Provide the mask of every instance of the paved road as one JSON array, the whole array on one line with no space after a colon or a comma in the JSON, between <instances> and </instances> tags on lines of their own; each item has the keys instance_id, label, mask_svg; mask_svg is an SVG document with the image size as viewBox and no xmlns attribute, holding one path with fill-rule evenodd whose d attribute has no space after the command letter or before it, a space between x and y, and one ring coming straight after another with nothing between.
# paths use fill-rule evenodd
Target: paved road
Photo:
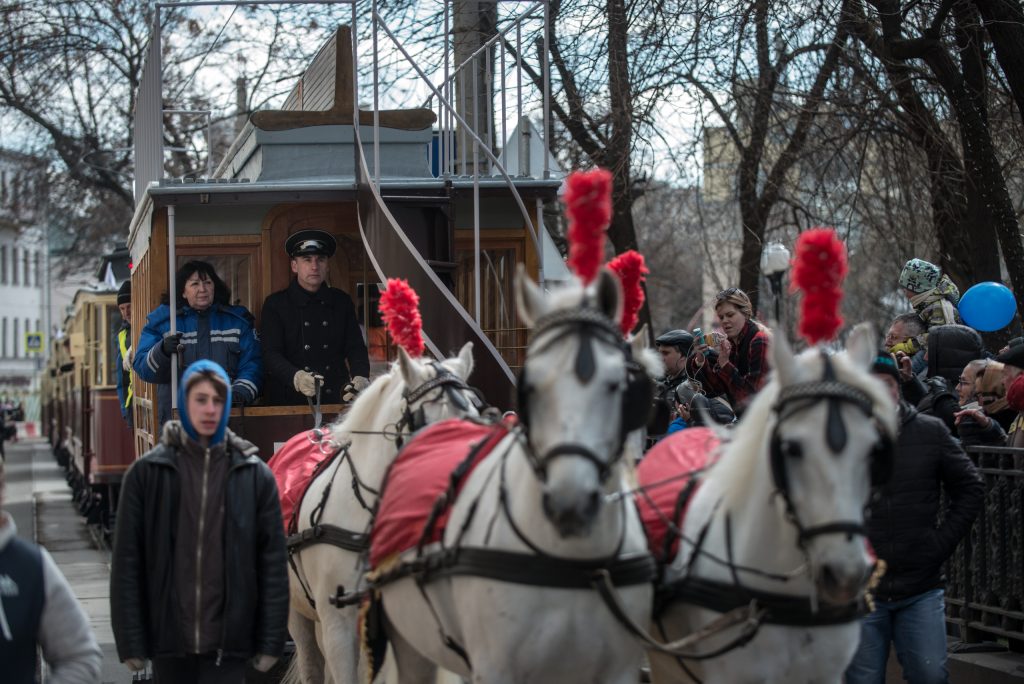
<instances>
[{"instance_id":1,"label":"paved road","mask_svg":"<svg viewBox=\"0 0 1024 684\"><path fill-rule=\"evenodd\" d=\"M38 542L48 550L66 577L89 618L104 655L100 681L104 684L131 683L131 674L117 659L109 616L109 556L94 547L83 522L71 500L71 492L44 439L34 439L6 445L6 487L4 507L14 518L20 535Z\"/></svg>"}]
</instances>

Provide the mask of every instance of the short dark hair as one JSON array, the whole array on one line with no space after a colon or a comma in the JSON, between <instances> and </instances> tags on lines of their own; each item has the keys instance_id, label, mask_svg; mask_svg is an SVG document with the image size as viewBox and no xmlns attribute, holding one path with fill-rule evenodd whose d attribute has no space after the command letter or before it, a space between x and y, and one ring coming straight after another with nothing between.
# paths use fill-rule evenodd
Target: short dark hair
<instances>
[{"instance_id":1,"label":"short dark hair","mask_svg":"<svg viewBox=\"0 0 1024 684\"><path fill-rule=\"evenodd\" d=\"M225 402L227 399L228 387L222 376L212 370L207 369L205 370L199 370L191 374L186 381L185 394L186 398L195 385L202 381L206 380L210 381L220 399Z\"/></svg>"},{"instance_id":2,"label":"short dark hair","mask_svg":"<svg viewBox=\"0 0 1024 684\"><path fill-rule=\"evenodd\" d=\"M178 290L176 300L179 308L188 304L183 295L185 282L196 273L201 277L208 277L214 284L214 293L213 304L229 305L230 299L230 289L218 275L213 265L208 262L197 260L192 260L182 265L176 273L176 282Z\"/></svg>"},{"instance_id":3,"label":"short dark hair","mask_svg":"<svg viewBox=\"0 0 1024 684\"><path fill-rule=\"evenodd\" d=\"M908 312L896 316L891 322L890 327L897 323L901 323L906 327L909 335L915 337L920 335L926 332L926 325L922 318L915 312Z\"/></svg>"}]
</instances>

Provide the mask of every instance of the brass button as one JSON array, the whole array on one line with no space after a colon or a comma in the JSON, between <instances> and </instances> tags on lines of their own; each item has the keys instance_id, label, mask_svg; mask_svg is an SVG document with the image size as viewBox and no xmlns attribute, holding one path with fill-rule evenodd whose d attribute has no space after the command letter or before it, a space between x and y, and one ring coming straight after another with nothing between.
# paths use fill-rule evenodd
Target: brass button
<instances>
[{"instance_id":1,"label":"brass button","mask_svg":"<svg viewBox=\"0 0 1024 684\"><path fill-rule=\"evenodd\" d=\"M324 320L322 324L325 328L328 324L328 321L326 320Z\"/></svg>"},{"instance_id":2,"label":"brass button","mask_svg":"<svg viewBox=\"0 0 1024 684\"><path fill-rule=\"evenodd\" d=\"M325 367L325 371L330 371L330 366L328 365L326 366Z\"/></svg>"},{"instance_id":3,"label":"brass button","mask_svg":"<svg viewBox=\"0 0 1024 684\"><path fill-rule=\"evenodd\" d=\"M305 373L306 372L310 372L310 367L306 366L304 368Z\"/></svg>"},{"instance_id":4,"label":"brass button","mask_svg":"<svg viewBox=\"0 0 1024 684\"><path fill-rule=\"evenodd\" d=\"M324 344L323 347L323 349L328 349L328 344Z\"/></svg>"},{"instance_id":5,"label":"brass button","mask_svg":"<svg viewBox=\"0 0 1024 684\"><path fill-rule=\"evenodd\" d=\"M304 324L304 326L308 327L311 324L307 321L305 321Z\"/></svg>"},{"instance_id":6,"label":"brass button","mask_svg":"<svg viewBox=\"0 0 1024 684\"><path fill-rule=\"evenodd\" d=\"M304 350L308 351L309 349L310 351L310 346L311 345L308 344L304 345Z\"/></svg>"}]
</instances>

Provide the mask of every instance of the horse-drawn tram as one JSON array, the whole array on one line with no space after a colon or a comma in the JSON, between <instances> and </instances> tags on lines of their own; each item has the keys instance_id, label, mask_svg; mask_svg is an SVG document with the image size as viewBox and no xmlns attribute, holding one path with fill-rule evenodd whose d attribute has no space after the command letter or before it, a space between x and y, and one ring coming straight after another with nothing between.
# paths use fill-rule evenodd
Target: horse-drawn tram
<instances>
[{"instance_id":1,"label":"horse-drawn tram","mask_svg":"<svg viewBox=\"0 0 1024 684\"><path fill-rule=\"evenodd\" d=\"M327 231L338 245L329 262L329 284L350 294L369 349L373 376L385 370L395 351L375 311L383 282L392 276L407 280L419 294L427 348L439 359L473 341L477 384L493 405L511 408L515 368L521 365L527 334L516 313L512 294L513 270L523 263L534 278L540 276L545 251L549 278L565 268L541 222L541 206L554 198L561 180L530 177L526 168L510 177L499 162L500 148L478 152L481 162L466 176L454 172L474 140L496 138L492 123L479 137L446 101L434 109L367 111L354 107L359 98L350 28L342 25L319 52L280 110L253 113L209 179L163 179L159 40L151 46L136 113L136 206L128 242L132 260L133 333L136 345L150 313L183 285L173 282L175 271L190 260L209 262L231 291L231 305L242 306L252 314L256 331L263 325L265 297L287 288L293 276L285 246L289 237L307 228ZM232 409L231 429L256 444L267 459L285 439L313 425L310 405L272 406L264 399ZM160 409L155 386L136 379L134 414L136 454L145 453L159 437ZM345 409L336 401L319 407L326 421ZM458 69L434 93L451 96ZM464 68L478 64L483 54L470 58ZM528 138L519 153L529 156ZM468 141L456 153L457 140Z\"/></svg>"},{"instance_id":2,"label":"horse-drawn tram","mask_svg":"<svg viewBox=\"0 0 1024 684\"><path fill-rule=\"evenodd\" d=\"M121 321L116 303L117 291L101 288L79 290L74 296L69 315L64 322L63 335L52 342L50 357L41 386L44 429L59 463L64 466L79 509L90 524L109 531L113 523L118 491L122 476L135 457L131 442L131 434L123 421L116 389L116 375L120 370L114 338Z\"/></svg>"}]
</instances>

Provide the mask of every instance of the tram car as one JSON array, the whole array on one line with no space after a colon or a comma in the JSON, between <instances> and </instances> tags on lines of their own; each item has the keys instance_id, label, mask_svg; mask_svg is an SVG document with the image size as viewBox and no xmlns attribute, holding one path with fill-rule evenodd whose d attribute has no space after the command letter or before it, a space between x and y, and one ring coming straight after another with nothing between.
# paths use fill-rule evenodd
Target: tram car
<instances>
[{"instance_id":1,"label":"tram car","mask_svg":"<svg viewBox=\"0 0 1024 684\"><path fill-rule=\"evenodd\" d=\"M75 501L89 524L98 526L108 532L112 530L118 493L123 474L135 459L130 430L122 417L116 389L118 366L114 337L121 323L116 301L117 291L106 289L82 289L75 294L71 313L66 320L62 337L56 341L47 373L44 398L46 428L58 462L64 465Z\"/></svg>"},{"instance_id":2,"label":"tram car","mask_svg":"<svg viewBox=\"0 0 1024 684\"><path fill-rule=\"evenodd\" d=\"M536 279L543 259L548 276L565 267L542 223L542 205L553 200L562 181L556 178L536 179L523 172L511 177L454 173L453 133L436 123L452 119L431 109L356 111L351 31L343 25L319 52L281 109L252 113L210 179L163 179L159 78L149 76L140 84L136 121L136 207L128 243L132 264L132 331L136 348L148 314L167 299L171 275L188 260L209 261L231 290L231 304L247 307L260 325L265 297L288 286L292 275L284 244L290 235L307 228L323 229L335 237L338 247L330 262L329 284L350 294L371 356L371 377L386 370L392 347L375 313L380 289L388 277L405 278L419 294L427 349L436 356L446 355L468 341L474 341L475 371L471 380L494 406L512 408L516 370L526 345L526 330L518 320L512 289L518 263ZM231 408L230 429L258 446L265 460L290 436L314 426L310 406L269 406L259 399L253 405ZM135 377L133 446L137 455L149 450L159 438L158 388ZM340 403L321 406L326 421L346 410ZM159 65L159 41L154 41L147 59L147 75L153 62Z\"/></svg>"}]
</instances>

